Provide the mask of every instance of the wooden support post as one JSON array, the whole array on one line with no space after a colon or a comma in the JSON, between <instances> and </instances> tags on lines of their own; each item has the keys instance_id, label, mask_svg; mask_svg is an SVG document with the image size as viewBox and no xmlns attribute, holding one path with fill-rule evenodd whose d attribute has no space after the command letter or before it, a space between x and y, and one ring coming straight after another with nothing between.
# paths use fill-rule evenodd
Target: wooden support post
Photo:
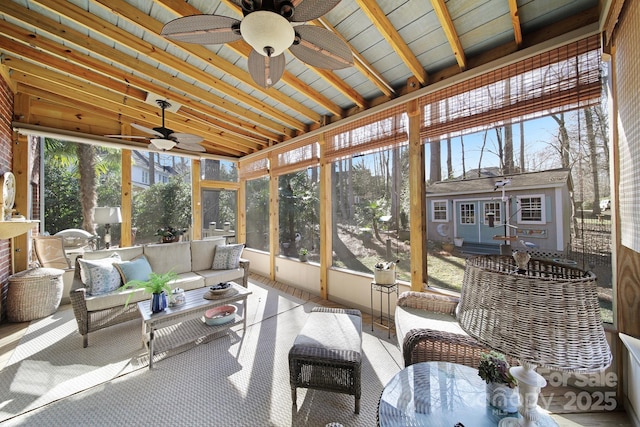
<instances>
[{"instance_id":1,"label":"wooden support post","mask_svg":"<svg viewBox=\"0 0 640 427\"><path fill-rule=\"evenodd\" d=\"M31 198L31 189L30 185L32 168L31 155L31 150L35 149L36 143L33 148L31 144L33 137L30 137L14 133L13 146L13 160L12 171L15 177L16 183L15 209L22 215L28 219L32 219ZM12 238L12 256L14 268L14 273L26 270L28 267L30 256L30 249L29 240L32 234L28 232ZM30 99L28 95L17 94L15 98L14 103L14 116L22 117L28 120L30 108Z\"/></svg>"},{"instance_id":2,"label":"wooden support post","mask_svg":"<svg viewBox=\"0 0 640 427\"><path fill-rule=\"evenodd\" d=\"M279 180L277 175L270 171L269 205L269 210L270 232L269 236L270 246L270 276L271 280L276 280L276 258L279 251L279 193L278 189L279 185Z\"/></svg>"},{"instance_id":3,"label":"wooden support post","mask_svg":"<svg viewBox=\"0 0 640 427\"><path fill-rule=\"evenodd\" d=\"M121 211L122 221L121 226L120 247L128 247L133 245L132 226L132 167L131 150L125 149L121 149ZM122 133L126 135L127 133Z\"/></svg>"},{"instance_id":4,"label":"wooden support post","mask_svg":"<svg viewBox=\"0 0 640 427\"><path fill-rule=\"evenodd\" d=\"M424 148L421 142L419 133L420 129L420 113L418 100L412 100L407 105L409 121L409 178L410 200L410 219L411 269L411 291L422 291L427 285L427 256L426 233L426 209L425 186L425 163Z\"/></svg>"},{"instance_id":5,"label":"wooden support post","mask_svg":"<svg viewBox=\"0 0 640 427\"><path fill-rule=\"evenodd\" d=\"M319 134L320 152L320 184L319 188L320 208L320 216L319 220L320 232L320 297L324 299L328 299L328 279L329 271L332 266L332 255L333 251L332 242L333 233L332 202L332 186L331 173L332 163L327 161L325 157L326 144L325 143L324 134Z\"/></svg>"},{"instance_id":6,"label":"wooden support post","mask_svg":"<svg viewBox=\"0 0 640 427\"><path fill-rule=\"evenodd\" d=\"M246 179L242 179L239 184L239 187L237 193L237 219L236 242L246 242Z\"/></svg>"},{"instance_id":7,"label":"wooden support post","mask_svg":"<svg viewBox=\"0 0 640 427\"><path fill-rule=\"evenodd\" d=\"M201 177L201 161L193 159L192 162L192 221L191 240L198 240L202 238L202 230L203 226L202 221L202 192L200 175Z\"/></svg>"}]
</instances>

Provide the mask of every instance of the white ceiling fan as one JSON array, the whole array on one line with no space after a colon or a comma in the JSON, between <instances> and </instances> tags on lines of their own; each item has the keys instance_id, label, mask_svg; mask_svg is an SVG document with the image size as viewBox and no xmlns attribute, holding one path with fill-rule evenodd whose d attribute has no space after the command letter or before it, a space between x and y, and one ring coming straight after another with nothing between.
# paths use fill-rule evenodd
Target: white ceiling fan
<instances>
[{"instance_id":1,"label":"white ceiling fan","mask_svg":"<svg viewBox=\"0 0 640 427\"><path fill-rule=\"evenodd\" d=\"M152 136L148 137L144 136L124 135L105 135L108 137L126 138L135 139L147 139L155 148L165 151L175 148L186 151L205 152L205 148L200 143L204 138L192 134L175 132L171 129L165 127L165 109L170 108L171 104L167 101L163 99L157 99L156 102L162 111L162 126L153 128L149 128L132 122L131 126L139 130Z\"/></svg>"},{"instance_id":2,"label":"white ceiling fan","mask_svg":"<svg viewBox=\"0 0 640 427\"><path fill-rule=\"evenodd\" d=\"M228 16L202 14L183 17L172 20L163 27L161 34L165 37L183 42L201 44L221 44L243 39L253 48L248 58L248 70L253 80L262 87L268 88L277 82L283 75L286 61L283 52L288 49L294 56L305 63L318 68L335 69L345 68L353 65L353 57L349 46L339 37L327 29L312 25L303 25L307 21L314 20L329 12L341 0L232 0L236 5L241 7L244 17L241 21Z\"/></svg>"}]
</instances>

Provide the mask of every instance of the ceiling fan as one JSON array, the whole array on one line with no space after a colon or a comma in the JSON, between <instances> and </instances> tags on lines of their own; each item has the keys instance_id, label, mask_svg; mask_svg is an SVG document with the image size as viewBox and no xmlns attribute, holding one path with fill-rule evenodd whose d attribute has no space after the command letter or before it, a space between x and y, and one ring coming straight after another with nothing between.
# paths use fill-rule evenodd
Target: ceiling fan
<instances>
[{"instance_id":1,"label":"ceiling fan","mask_svg":"<svg viewBox=\"0 0 640 427\"><path fill-rule=\"evenodd\" d=\"M114 137L136 139L147 139L155 147L161 150L166 151L175 147L182 150L201 152L206 152L205 148L199 144L204 138L196 135L185 133L177 133L170 129L165 127L165 109L170 108L171 104L167 101L162 99L157 99L156 102L162 111L162 126L156 127L152 129L132 122L131 126L145 133L152 135L152 137L125 135L105 135L108 137Z\"/></svg>"},{"instance_id":2,"label":"ceiling fan","mask_svg":"<svg viewBox=\"0 0 640 427\"><path fill-rule=\"evenodd\" d=\"M335 69L345 68L353 65L353 58L350 48L342 39L329 30L312 25L302 25L301 23L319 18L338 4L341 0L230 0L242 9L244 17L241 21L228 16L202 14L183 17L170 21L163 28L160 34L168 38L184 42L200 44L221 44L243 39L254 48L248 58L248 69L253 80L262 87L268 88L277 82L284 74L285 58L283 53L287 48L296 57L305 63L318 68Z\"/></svg>"}]
</instances>

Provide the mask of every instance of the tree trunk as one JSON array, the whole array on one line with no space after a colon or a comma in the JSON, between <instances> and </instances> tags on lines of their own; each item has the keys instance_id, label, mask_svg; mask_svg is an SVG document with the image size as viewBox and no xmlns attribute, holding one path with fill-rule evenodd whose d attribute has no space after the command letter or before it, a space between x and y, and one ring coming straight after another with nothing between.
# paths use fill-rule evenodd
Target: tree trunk
<instances>
[{"instance_id":1,"label":"tree trunk","mask_svg":"<svg viewBox=\"0 0 640 427\"><path fill-rule=\"evenodd\" d=\"M524 126L524 122L522 121L521 120L519 124L520 132L520 173L522 173L526 172L525 163L525 147Z\"/></svg>"},{"instance_id":2,"label":"tree trunk","mask_svg":"<svg viewBox=\"0 0 640 427\"><path fill-rule=\"evenodd\" d=\"M461 153L462 173L462 178L465 179L466 177L466 172L465 153L465 148L464 143L463 136L460 136L461 149Z\"/></svg>"},{"instance_id":3,"label":"tree trunk","mask_svg":"<svg viewBox=\"0 0 640 427\"><path fill-rule=\"evenodd\" d=\"M97 202L97 183L95 170L97 161L96 150L94 146L86 144L77 144L77 153L80 178L79 182L80 188L80 199L83 215L83 219L82 228L92 234L96 233L94 218L94 212Z\"/></svg>"},{"instance_id":4,"label":"tree trunk","mask_svg":"<svg viewBox=\"0 0 640 427\"><path fill-rule=\"evenodd\" d=\"M561 164L562 168L570 168L570 148L569 137L564 117L564 112L559 115L550 115L557 123L559 127L559 135L560 143L559 152L561 160Z\"/></svg>"},{"instance_id":5,"label":"tree trunk","mask_svg":"<svg viewBox=\"0 0 640 427\"><path fill-rule=\"evenodd\" d=\"M596 141L596 136L594 130L593 116L592 113L591 108L584 108L587 136L587 140L589 152L591 175L592 173L593 187L593 214L600 214L600 206L599 202L600 198L600 191L599 186L597 150Z\"/></svg>"},{"instance_id":6,"label":"tree trunk","mask_svg":"<svg viewBox=\"0 0 640 427\"><path fill-rule=\"evenodd\" d=\"M152 152L148 152L149 166L149 186L155 184L155 157L156 153Z\"/></svg>"}]
</instances>

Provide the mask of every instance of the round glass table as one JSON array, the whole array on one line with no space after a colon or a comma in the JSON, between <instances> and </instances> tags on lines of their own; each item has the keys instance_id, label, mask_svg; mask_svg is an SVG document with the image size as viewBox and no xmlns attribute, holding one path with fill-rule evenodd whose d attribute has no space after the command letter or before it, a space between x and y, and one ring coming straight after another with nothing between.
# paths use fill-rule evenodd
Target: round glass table
<instances>
[{"instance_id":1,"label":"round glass table","mask_svg":"<svg viewBox=\"0 0 640 427\"><path fill-rule=\"evenodd\" d=\"M476 369L462 365L445 362L425 362L411 365L397 373L384 388L378 407L378 423L380 427L397 426L409 426L452 427L459 425L466 427L496 427L502 418L509 417L518 418L519 414L507 414L486 404L486 383L479 377ZM541 412L538 422L538 427L557 426L554 420Z\"/></svg>"}]
</instances>

